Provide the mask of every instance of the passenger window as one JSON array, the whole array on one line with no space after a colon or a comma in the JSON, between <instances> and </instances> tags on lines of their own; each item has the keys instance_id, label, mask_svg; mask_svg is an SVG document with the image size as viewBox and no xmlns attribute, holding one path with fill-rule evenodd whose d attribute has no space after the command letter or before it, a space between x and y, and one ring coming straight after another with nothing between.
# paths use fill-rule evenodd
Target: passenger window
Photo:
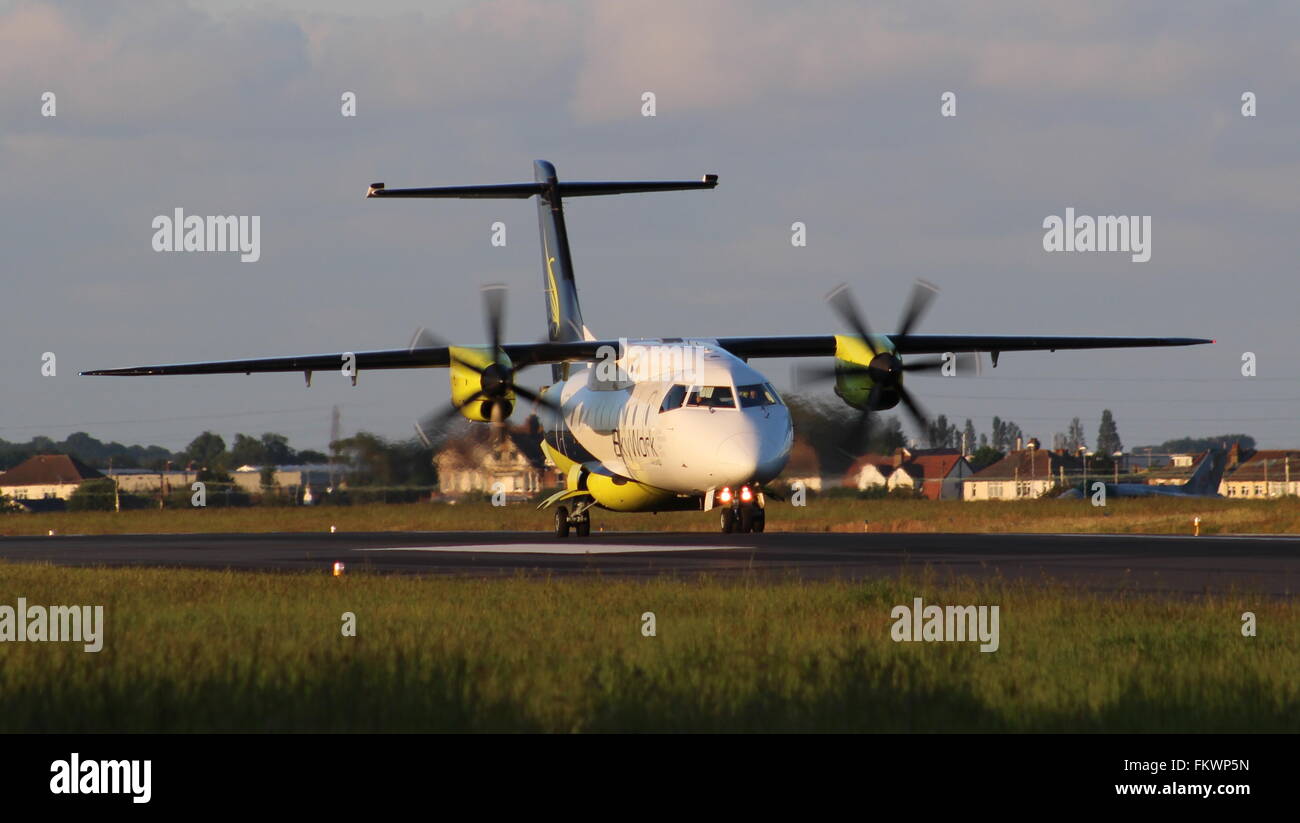
<instances>
[{"instance_id":1,"label":"passenger window","mask_svg":"<svg viewBox=\"0 0 1300 823\"><path fill-rule=\"evenodd\" d=\"M667 393L661 405L660 413L681 407L686 397L686 387L680 384L676 384L671 387Z\"/></svg>"}]
</instances>

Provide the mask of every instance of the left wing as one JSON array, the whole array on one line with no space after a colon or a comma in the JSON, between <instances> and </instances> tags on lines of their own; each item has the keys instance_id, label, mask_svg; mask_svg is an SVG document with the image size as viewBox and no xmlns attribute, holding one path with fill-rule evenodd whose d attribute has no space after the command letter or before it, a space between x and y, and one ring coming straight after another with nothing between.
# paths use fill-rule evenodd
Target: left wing
<instances>
[{"instance_id":1,"label":"left wing","mask_svg":"<svg viewBox=\"0 0 1300 823\"><path fill-rule=\"evenodd\" d=\"M429 368L449 367L452 357L450 346L303 355L297 356L152 365L83 371L83 375L136 376L147 375L182 375L290 372L340 371L349 364L350 356L357 371L383 369ZM618 345L618 341L578 341L571 343L504 344L501 348L517 367L594 359L600 345Z\"/></svg>"}]
</instances>

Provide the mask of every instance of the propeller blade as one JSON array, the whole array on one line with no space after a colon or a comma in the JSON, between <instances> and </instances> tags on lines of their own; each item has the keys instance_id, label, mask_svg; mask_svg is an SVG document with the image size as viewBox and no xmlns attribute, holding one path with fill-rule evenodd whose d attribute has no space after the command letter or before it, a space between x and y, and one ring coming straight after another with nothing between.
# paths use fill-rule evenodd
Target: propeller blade
<instances>
[{"instance_id":1,"label":"propeller blade","mask_svg":"<svg viewBox=\"0 0 1300 823\"><path fill-rule=\"evenodd\" d=\"M503 403L499 402L495 402L491 404L490 415L490 422L494 435L494 441L498 446L504 443L507 435L506 420Z\"/></svg>"},{"instance_id":2,"label":"propeller blade","mask_svg":"<svg viewBox=\"0 0 1300 823\"><path fill-rule=\"evenodd\" d=\"M905 337L917 323L939 291L938 287L926 280L917 280L910 295L909 302L903 314L900 326L900 330L896 337Z\"/></svg>"},{"instance_id":3,"label":"propeller blade","mask_svg":"<svg viewBox=\"0 0 1300 823\"><path fill-rule=\"evenodd\" d=\"M414 333L411 338L408 348L409 351L424 348L432 348L444 346L448 344L433 334L425 327L421 326Z\"/></svg>"},{"instance_id":4,"label":"propeller blade","mask_svg":"<svg viewBox=\"0 0 1300 823\"><path fill-rule=\"evenodd\" d=\"M902 368L905 372L914 374L941 373L947 362L942 355L920 359L913 359L903 364ZM969 353L955 354L952 362L952 376L972 376L981 374L979 354Z\"/></svg>"},{"instance_id":5,"label":"propeller blade","mask_svg":"<svg viewBox=\"0 0 1300 823\"><path fill-rule=\"evenodd\" d=\"M843 452L855 458L864 453L869 448L870 442L872 409L879 399L880 387L874 384L868 395L866 407L855 420L852 428L840 447Z\"/></svg>"},{"instance_id":6,"label":"propeller blade","mask_svg":"<svg viewBox=\"0 0 1300 823\"><path fill-rule=\"evenodd\" d=\"M911 359L902 365L902 371L910 373L920 373L939 372L944 366L946 361L940 356Z\"/></svg>"},{"instance_id":7,"label":"propeller blade","mask_svg":"<svg viewBox=\"0 0 1300 823\"><path fill-rule=\"evenodd\" d=\"M491 345L494 358L498 356L501 350L502 334L505 315L505 301L506 287L502 284L490 284L482 288L487 324L488 339Z\"/></svg>"},{"instance_id":8,"label":"propeller blade","mask_svg":"<svg viewBox=\"0 0 1300 823\"><path fill-rule=\"evenodd\" d=\"M426 418L426 423L424 427L427 430L439 431L450 421L458 415L462 409L485 398L482 392L477 392L459 404L451 404L436 414Z\"/></svg>"},{"instance_id":9,"label":"propeller blade","mask_svg":"<svg viewBox=\"0 0 1300 823\"><path fill-rule=\"evenodd\" d=\"M908 390L900 383L895 388L905 409L911 417L922 433L928 433L929 429L928 417L923 409Z\"/></svg>"},{"instance_id":10,"label":"propeller blade","mask_svg":"<svg viewBox=\"0 0 1300 823\"><path fill-rule=\"evenodd\" d=\"M562 414L562 410L559 404L552 399L544 395L534 392L526 387L517 385L513 385L513 390L519 396L531 401L535 404L544 407L557 414Z\"/></svg>"},{"instance_id":11,"label":"propeller blade","mask_svg":"<svg viewBox=\"0 0 1300 823\"><path fill-rule=\"evenodd\" d=\"M858 310L847 284L841 284L829 293L825 299L850 329L862 339L874 356L877 352L871 340L871 334L864 317Z\"/></svg>"},{"instance_id":12,"label":"propeller blade","mask_svg":"<svg viewBox=\"0 0 1300 823\"><path fill-rule=\"evenodd\" d=\"M419 420L414 423L414 429L417 437L425 448L433 448L433 441L425 431Z\"/></svg>"}]
</instances>

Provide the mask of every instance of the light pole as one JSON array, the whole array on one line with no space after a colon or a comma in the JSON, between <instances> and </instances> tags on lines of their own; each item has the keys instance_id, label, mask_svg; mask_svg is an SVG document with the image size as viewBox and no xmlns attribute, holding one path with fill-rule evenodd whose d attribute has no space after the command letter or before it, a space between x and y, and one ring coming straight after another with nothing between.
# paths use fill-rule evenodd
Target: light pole
<instances>
[{"instance_id":1,"label":"light pole","mask_svg":"<svg viewBox=\"0 0 1300 823\"><path fill-rule=\"evenodd\" d=\"M1124 454L1122 451L1115 451L1112 456L1114 460L1114 483L1118 485L1118 479L1119 467Z\"/></svg>"}]
</instances>

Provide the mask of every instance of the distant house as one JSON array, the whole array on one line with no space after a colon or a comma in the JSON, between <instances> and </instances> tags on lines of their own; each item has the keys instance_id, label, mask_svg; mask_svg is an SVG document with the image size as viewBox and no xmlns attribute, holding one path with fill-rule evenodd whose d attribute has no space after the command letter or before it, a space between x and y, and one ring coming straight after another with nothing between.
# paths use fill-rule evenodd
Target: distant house
<instances>
[{"instance_id":1,"label":"distant house","mask_svg":"<svg viewBox=\"0 0 1300 823\"><path fill-rule=\"evenodd\" d=\"M440 494L453 497L472 492L494 493L496 484L506 495L518 497L528 496L544 489L557 487L561 481L555 470L548 466L541 448L541 434L526 427L510 427L505 430L505 437L498 439L498 432L491 426L473 426L465 436L446 441L434 454L433 461L437 469Z\"/></svg>"},{"instance_id":2,"label":"distant house","mask_svg":"<svg viewBox=\"0 0 1300 823\"><path fill-rule=\"evenodd\" d=\"M913 451L910 460L903 464L891 478L898 488L904 484L899 472L905 473L912 487L919 488L924 497L931 499L963 499L963 481L974 474L973 469L958 449L933 449Z\"/></svg>"},{"instance_id":3,"label":"distant house","mask_svg":"<svg viewBox=\"0 0 1300 823\"><path fill-rule=\"evenodd\" d=\"M61 508L83 482L105 476L98 471L86 465L72 455L36 455L0 475L0 494L15 501L22 507L33 510L47 508Z\"/></svg>"},{"instance_id":4,"label":"distant house","mask_svg":"<svg viewBox=\"0 0 1300 823\"><path fill-rule=\"evenodd\" d=\"M821 491L823 484L821 473L820 461L814 448L805 441L796 439L791 449L788 461L780 477L780 481L792 486L796 483L802 483L804 489L811 491Z\"/></svg>"},{"instance_id":5,"label":"distant house","mask_svg":"<svg viewBox=\"0 0 1300 823\"><path fill-rule=\"evenodd\" d=\"M974 472L958 449L911 450L899 447L891 456L867 455L856 460L845 474L842 485L860 490L882 486L889 490L911 489L930 499L962 499L962 481Z\"/></svg>"},{"instance_id":6,"label":"distant house","mask_svg":"<svg viewBox=\"0 0 1300 823\"><path fill-rule=\"evenodd\" d=\"M1037 448L1010 451L1003 459L962 480L964 499L968 501L983 500L1010 500L1040 497L1058 485L1069 475L1082 474L1084 466L1079 459L1060 450L1054 451Z\"/></svg>"},{"instance_id":7,"label":"distant house","mask_svg":"<svg viewBox=\"0 0 1300 823\"><path fill-rule=\"evenodd\" d=\"M856 459L845 472L841 482L843 487L864 491L871 488L888 487L889 478L898 464L896 456L868 454Z\"/></svg>"},{"instance_id":8,"label":"distant house","mask_svg":"<svg viewBox=\"0 0 1300 823\"><path fill-rule=\"evenodd\" d=\"M1300 450L1254 450L1243 457L1235 447L1229 454L1228 466L1219 492L1225 496L1233 498L1265 498L1300 494ZM1234 464L1234 451L1238 459Z\"/></svg>"}]
</instances>

